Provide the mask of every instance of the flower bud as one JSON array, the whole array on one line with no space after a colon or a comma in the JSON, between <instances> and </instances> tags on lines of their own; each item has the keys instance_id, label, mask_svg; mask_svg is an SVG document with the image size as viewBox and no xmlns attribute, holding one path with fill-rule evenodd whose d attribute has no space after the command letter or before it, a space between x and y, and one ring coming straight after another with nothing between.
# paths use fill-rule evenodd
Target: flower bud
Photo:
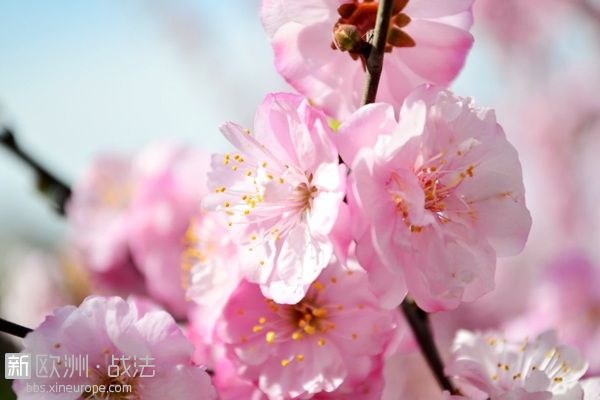
<instances>
[{"instance_id":1,"label":"flower bud","mask_svg":"<svg viewBox=\"0 0 600 400\"><path fill-rule=\"evenodd\" d=\"M339 24L334 27L334 42L338 49L342 51L348 51L350 52L356 49L362 41L361 36L356 26L348 24Z\"/></svg>"}]
</instances>

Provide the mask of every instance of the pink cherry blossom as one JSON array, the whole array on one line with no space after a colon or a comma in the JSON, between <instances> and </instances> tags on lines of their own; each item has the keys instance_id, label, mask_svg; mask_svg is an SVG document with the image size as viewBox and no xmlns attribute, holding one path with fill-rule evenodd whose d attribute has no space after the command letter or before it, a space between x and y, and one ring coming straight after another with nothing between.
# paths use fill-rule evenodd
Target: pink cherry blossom
<instances>
[{"instance_id":1,"label":"pink cherry blossom","mask_svg":"<svg viewBox=\"0 0 600 400\"><path fill-rule=\"evenodd\" d=\"M190 315L192 320L197 319L201 324L203 331L210 332L215 322L221 315L222 310L229 297L238 285L243 277L240 267L238 247L232 240L225 216L220 213L209 213L203 210L193 221L186 234L187 247L183 254L184 286L186 290L186 297L197 305Z\"/></svg>"},{"instance_id":2,"label":"pink cherry blossom","mask_svg":"<svg viewBox=\"0 0 600 400\"><path fill-rule=\"evenodd\" d=\"M346 378L342 384L333 392L320 392L316 394L311 398L315 400L349 400L357 398L364 400L381 400L384 383L383 374L383 357L372 357L369 363L364 363L362 368L350 369Z\"/></svg>"},{"instance_id":3,"label":"pink cherry blossom","mask_svg":"<svg viewBox=\"0 0 600 400\"><path fill-rule=\"evenodd\" d=\"M345 190L345 167L339 164L337 151L329 136L331 132L325 117L321 112L309 105L308 101L297 95L280 93L268 95L256 113L254 134L233 123L227 123L221 129L226 138L236 147L239 153L214 155L208 184L213 193L204 199L206 209L225 212L237 242L241 247L241 255L246 273L251 281L260 283L266 295L281 303L296 303L301 299L310 285L327 265L336 247L332 233L337 219L348 220L340 210Z\"/></svg>"},{"instance_id":4,"label":"pink cherry blossom","mask_svg":"<svg viewBox=\"0 0 600 400\"><path fill-rule=\"evenodd\" d=\"M364 86L364 65L359 56L341 51L334 43L334 30L340 26L356 26L358 35L367 38L374 25L378 1L348 0L262 0L261 18L274 50L276 68L289 84L327 112L330 116L343 119L359 107ZM398 107L413 88L425 82L447 86L457 75L473 42L473 38L468 31L472 25L471 0L406 0L396 1L380 85L377 99Z\"/></svg>"},{"instance_id":5,"label":"pink cherry blossom","mask_svg":"<svg viewBox=\"0 0 600 400\"><path fill-rule=\"evenodd\" d=\"M374 369L379 367L376 357L382 354L398 325L397 312L380 310L375 297L369 292L365 272L358 267L344 268L334 260L311 286L304 298L297 305L280 305L262 295L258 286L244 281L229 300L224 312L224 319L218 327L217 334L225 343L229 354L235 361L242 376L255 382L272 399L306 397L321 392L331 392L348 384L353 388Z\"/></svg>"},{"instance_id":6,"label":"pink cherry blossom","mask_svg":"<svg viewBox=\"0 0 600 400\"><path fill-rule=\"evenodd\" d=\"M89 268L96 286L104 293L147 293L162 303L178 316L184 315L188 307L182 286L182 273L181 269L182 253L186 246L183 239L191 218L199 212L201 200L206 191L205 175L208 169L208 156L198 150L171 142L160 142L149 146L133 157L115 155L99 157L76 187L68 208L68 215L72 229L72 238L84 264Z\"/></svg>"},{"instance_id":7,"label":"pink cherry blossom","mask_svg":"<svg viewBox=\"0 0 600 400\"><path fill-rule=\"evenodd\" d=\"M538 400L556 398L567 400L582 399L583 393L579 380L587 370L587 364L575 348L559 344L556 332L550 331L543 333L534 340L509 341L496 333L474 333L460 330L455 340L453 358L446 368L448 374L455 377L460 386L460 390L471 399L496 399Z\"/></svg>"},{"instance_id":8,"label":"pink cherry blossom","mask_svg":"<svg viewBox=\"0 0 600 400\"><path fill-rule=\"evenodd\" d=\"M148 294L167 306L169 310L179 316L184 315L189 304L185 299L185 292L182 286L182 254L186 246L184 238L192 218L200 212L202 196L206 193L206 182L205 178L209 165L209 155L198 150L173 143L158 143L145 149L134 159L135 169L141 178L139 186L131 203L128 218L128 238L134 262L144 277Z\"/></svg>"},{"instance_id":9,"label":"pink cherry blossom","mask_svg":"<svg viewBox=\"0 0 600 400\"><path fill-rule=\"evenodd\" d=\"M208 375L203 368L193 365L190 360L192 347L170 315L163 311L140 312L133 301L128 302L116 297L89 297L78 307L68 306L58 309L24 339L24 352L43 357L56 357L54 365L47 359L50 372L34 375L33 380L16 380L13 387L19 399L44 400L61 400L85 398L105 398L106 394L92 394L84 385L116 385L122 388L131 385L130 398L157 399L171 398L204 400L217 398ZM54 384L78 386L73 393L41 393L28 390L26 386L34 383L49 388ZM74 358L86 360L72 362ZM56 374L51 370L56 366Z\"/></svg>"},{"instance_id":10,"label":"pink cherry blossom","mask_svg":"<svg viewBox=\"0 0 600 400\"><path fill-rule=\"evenodd\" d=\"M203 211L192 222L186 234L186 238L188 245L184 253L184 260L183 269L189 271L185 284L187 288L187 297L203 305L215 307L220 304L224 304L241 279L239 269L238 248L231 238L225 217L218 213L210 213Z\"/></svg>"},{"instance_id":11,"label":"pink cherry blossom","mask_svg":"<svg viewBox=\"0 0 600 400\"><path fill-rule=\"evenodd\" d=\"M127 157L116 155L103 155L96 158L82 177L74 187L73 194L68 204L67 213L73 234L72 239L86 261L86 266L95 272L101 273L119 269L126 261L128 257L127 236L127 212L131 199L134 182L134 174L130 160Z\"/></svg>"},{"instance_id":12,"label":"pink cherry blossom","mask_svg":"<svg viewBox=\"0 0 600 400\"><path fill-rule=\"evenodd\" d=\"M188 337L194 346L194 352L193 361L201 365L206 365L212 372L212 380L220 400L266 400L266 396L253 381L246 379L238 374L236 366L231 358L227 357L227 352L224 344L214 333L214 323L210 318L208 319L196 309L191 318L187 331Z\"/></svg>"},{"instance_id":13,"label":"pink cherry blossom","mask_svg":"<svg viewBox=\"0 0 600 400\"><path fill-rule=\"evenodd\" d=\"M521 168L516 151L507 140L492 111L475 107L471 99L457 97L448 91L432 86L424 86L415 90L407 99L400 112L400 122L396 123L392 107L384 104L374 104L363 107L342 124L337 137L340 153L345 162L352 166L352 188L348 197L351 204L358 259L368 271L373 288L387 306L394 307L400 303L408 290L422 309L432 311L457 307L463 301L475 300L493 288L496 257L517 254L525 244L531 224L531 218L525 205Z\"/></svg>"}]
</instances>

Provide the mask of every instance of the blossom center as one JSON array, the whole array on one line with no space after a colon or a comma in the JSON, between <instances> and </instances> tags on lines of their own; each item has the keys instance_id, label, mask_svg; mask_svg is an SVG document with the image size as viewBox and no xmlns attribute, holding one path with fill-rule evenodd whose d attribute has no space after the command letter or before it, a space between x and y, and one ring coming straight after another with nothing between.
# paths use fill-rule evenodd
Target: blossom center
<instances>
[{"instance_id":1,"label":"blossom center","mask_svg":"<svg viewBox=\"0 0 600 400\"><path fill-rule=\"evenodd\" d=\"M445 168L446 161L443 158L441 161L420 167L414 171L424 195L424 209L433 214L439 222L446 223L451 222L450 213L466 213L468 214L472 212L467 201L460 196L456 196L456 191L465 179L469 178L474 176L475 165L469 165L464 169L457 171ZM412 232L420 232L423 228L410 220L410 207L405 198L405 184L398 173L394 171L391 175L389 191L396 205L396 209L401 216L405 224L409 227ZM452 202L454 208L449 208L448 201L452 196L457 197L457 202ZM460 209L457 209L455 203L460 204Z\"/></svg>"},{"instance_id":2,"label":"blossom center","mask_svg":"<svg viewBox=\"0 0 600 400\"><path fill-rule=\"evenodd\" d=\"M424 199L425 201L424 208L441 216L446 207L444 200L450 196L453 187L448 186L442 183L440 179L440 175L435 167L428 168L422 168L416 173L424 193Z\"/></svg>"},{"instance_id":3,"label":"blossom center","mask_svg":"<svg viewBox=\"0 0 600 400\"><path fill-rule=\"evenodd\" d=\"M300 334L305 333L309 335L313 335L318 332L326 333L329 327L327 323L327 311L324 307L319 307L316 302L306 299L291 307L290 312L290 318L294 331L295 338Z\"/></svg>"},{"instance_id":4,"label":"blossom center","mask_svg":"<svg viewBox=\"0 0 600 400\"><path fill-rule=\"evenodd\" d=\"M333 309L329 306L322 304L322 299L319 299L319 294L326 289L326 285L316 280L311 287L317 292L309 294L298 303L293 305L276 304L272 299L265 299L271 311L276 316L270 318L266 315L259 318L257 322L251 329L254 334L263 334L267 343L272 344L279 340L289 340L300 341L307 337L318 336L316 343L320 346L325 346L325 340L323 336L337 327L331 319L335 317L336 313L344 310L344 305L338 305ZM332 282L337 282L337 278L332 278ZM248 338L244 337L242 343L246 342ZM351 338L357 338L354 333Z\"/></svg>"},{"instance_id":5,"label":"blossom center","mask_svg":"<svg viewBox=\"0 0 600 400\"><path fill-rule=\"evenodd\" d=\"M98 187L99 198L102 205L114 210L124 210L130 204L134 188L130 181L124 181L117 179L111 179L109 178L107 182L102 182Z\"/></svg>"},{"instance_id":6,"label":"blossom center","mask_svg":"<svg viewBox=\"0 0 600 400\"><path fill-rule=\"evenodd\" d=\"M369 38L375 27L377 11L379 2L375 0L353 0L338 7L339 18L333 28L334 36L334 40L332 43L332 49L338 49L344 51L348 51L353 59L359 59L359 41L365 41L369 42ZM390 52L396 47L411 47L415 46L415 41L402 29L409 24L411 20L409 16L402 12L410 0L395 0L393 7L392 13L385 51Z\"/></svg>"},{"instance_id":7,"label":"blossom center","mask_svg":"<svg viewBox=\"0 0 600 400\"><path fill-rule=\"evenodd\" d=\"M308 178L308 182L304 182L299 184L294 190L292 194L291 200L295 205L297 203L298 211L302 213L306 211L310 211L312 207L312 203L318 188L311 185L312 177L312 173Z\"/></svg>"}]
</instances>

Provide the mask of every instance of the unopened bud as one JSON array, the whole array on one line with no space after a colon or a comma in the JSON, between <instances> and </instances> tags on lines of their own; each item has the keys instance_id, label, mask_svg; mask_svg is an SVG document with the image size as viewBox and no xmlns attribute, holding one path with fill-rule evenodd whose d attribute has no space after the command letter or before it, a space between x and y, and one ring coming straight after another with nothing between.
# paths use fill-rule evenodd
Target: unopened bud
<instances>
[{"instance_id":1,"label":"unopened bud","mask_svg":"<svg viewBox=\"0 0 600 400\"><path fill-rule=\"evenodd\" d=\"M358 47L362 40L361 36L356 26L348 24L338 24L334 29L334 42L338 49L342 51L348 51L350 52L354 50Z\"/></svg>"}]
</instances>

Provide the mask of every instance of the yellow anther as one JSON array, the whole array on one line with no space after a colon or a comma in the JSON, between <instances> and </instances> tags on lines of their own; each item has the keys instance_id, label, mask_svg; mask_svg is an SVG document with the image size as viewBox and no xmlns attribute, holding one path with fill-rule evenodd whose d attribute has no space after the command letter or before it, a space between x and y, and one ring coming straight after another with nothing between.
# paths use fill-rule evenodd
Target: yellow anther
<instances>
[{"instance_id":1,"label":"yellow anther","mask_svg":"<svg viewBox=\"0 0 600 400\"><path fill-rule=\"evenodd\" d=\"M266 322L266 318L264 317L260 317L258 321L259 321L259 324L265 324Z\"/></svg>"},{"instance_id":2,"label":"yellow anther","mask_svg":"<svg viewBox=\"0 0 600 400\"><path fill-rule=\"evenodd\" d=\"M262 331L263 327L264 326L259 325L255 325L252 329L252 330L254 333L258 333L258 332Z\"/></svg>"},{"instance_id":3,"label":"yellow anther","mask_svg":"<svg viewBox=\"0 0 600 400\"><path fill-rule=\"evenodd\" d=\"M325 345L325 340L323 339L319 339L318 344L318 345L322 347L323 346Z\"/></svg>"},{"instance_id":4,"label":"yellow anther","mask_svg":"<svg viewBox=\"0 0 600 400\"><path fill-rule=\"evenodd\" d=\"M316 317L323 317L327 314L327 310L324 308L317 308L312 310L312 314Z\"/></svg>"},{"instance_id":5,"label":"yellow anther","mask_svg":"<svg viewBox=\"0 0 600 400\"><path fill-rule=\"evenodd\" d=\"M300 332L294 332L292 335L292 339L295 340L300 340L304 337L303 336Z\"/></svg>"},{"instance_id":6,"label":"yellow anther","mask_svg":"<svg viewBox=\"0 0 600 400\"><path fill-rule=\"evenodd\" d=\"M317 329L313 326L309 324L306 324L303 328L306 334L311 335L315 334L316 330Z\"/></svg>"},{"instance_id":7,"label":"yellow anther","mask_svg":"<svg viewBox=\"0 0 600 400\"><path fill-rule=\"evenodd\" d=\"M299 355L295 355L297 356L295 357L298 362L302 362L304 359L304 355L300 354L297 354Z\"/></svg>"},{"instance_id":8,"label":"yellow anther","mask_svg":"<svg viewBox=\"0 0 600 400\"><path fill-rule=\"evenodd\" d=\"M474 166L472 165L471 165L467 168L466 172L469 177L473 177L474 173L473 175Z\"/></svg>"},{"instance_id":9,"label":"yellow anther","mask_svg":"<svg viewBox=\"0 0 600 400\"><path fill-rule=\"evenodd\" d=\"M275 339L276 335L274 331L270 331L265 335L265 339L267 343L271 344L275 342Z\"/></svg>"}]
</instances>

